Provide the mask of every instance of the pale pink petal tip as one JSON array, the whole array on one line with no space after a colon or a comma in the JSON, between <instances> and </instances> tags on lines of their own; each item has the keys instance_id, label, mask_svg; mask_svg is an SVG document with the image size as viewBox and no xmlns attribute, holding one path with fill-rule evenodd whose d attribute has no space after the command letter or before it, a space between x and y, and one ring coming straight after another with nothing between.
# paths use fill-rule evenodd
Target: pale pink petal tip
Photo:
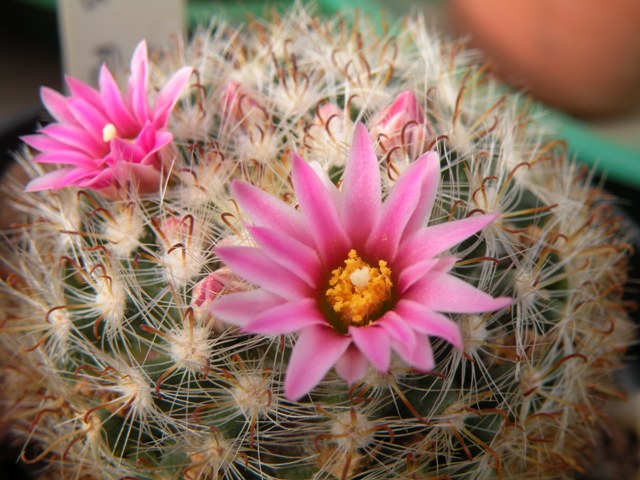
<instances>
[{"instance_id":1,"label":"pale pink petal tip","mask_svg":"<svg viewBox=\"0 0 640 480\"><path fill-rule=\"evenodd\" d=\"M374 226L376 221L380 215L381 203L381 178L379 165L369 133L363 124L358 123L354 132L350 158L346 166L342 188L342 200L340 204L340 213L346 229L354 246L363 245Z\"/></svg>"},{"instance_id":2,"label":"pale pink petal tip","mask_svg":"<svg viewBox=\"0 0 640 480\"><path fill-rule=\"evenodd\" d=\"M325 185L321 179L309 164L302 159L294 152L293 157L292 180L302 214L306 217L306 224L315 241L318 252L322 260L329 264L335 264L339 257L347 253L350 242L338 213L331 191Z\"/></svg>"},{"instance_id":3,"label":"pale pink petal tip","mask_svg":"<svg viewBox=\"0 0 640 480\"><path fill-rule=\"evenodd\" d=\"M166 122L166 117L173 108L178 100L189 80L193 72L193 68L189 67L183 67L171 77L167 83L157 95L154 107L157 116L162 124Z\"/></svg>"},{"instance_id":4,"label":"pale pink petal tip","mask_svg":"<svg viewBox=\"0 0 640 480\"><path fill-rule=\"evenodd\" d=\"M262 312L284 304L283 299L260 289L255 290L226 294L216 298L211 304L209 308L212 314L219 317L226 322L237 326L244 327L252 321Z\"/></svg>"},{"instance_id":5,"label":"pale pink petal tip","mask_svg":"<svg viewBox=\"0 0 640 480\"><path fill-rule=\"evenodd\" d=\"M336 363L335 367L336 373L350 385L362 380L366 373L369 363L368 359L354 346L352 344Z\"/></svg>"},{"instance_id":6,"label":"pale pink petal tip","mask_svg":"<svg viewBox=\"0 0 640 480\"><path fill-rule=\"evenodd\" d=\"M53 190L61 188L65 186L64 178L70 173L72 169L62 169L49 173L34 179L29 182L25 188L25 192L34 192L46 190Z\"/></svg>"},{"instance_id":7,"label":"pale pink petal tip","mask_svg":"<svg viewBox=\"0 0 640 480\"><path fill-rule=\"evenodd\" d=\"M266 334L271 335L281 335L295 332L307 327L324 323L324 320L315 307L315 302L310 299L304 299L299 301L286 303L270 309L258 315L249 322L244 329L245 332Z\"/></svg>"},{"instance_id":8,"label":"pale pink petal tip","mask_svg":"<svg viewBox=\"0 0 640 480\"><path fill-rule=\"evenodd\" d=\"M355 345L360 351L373 365L380 373L387 373L390 363L390 340L387 332L382 328L376 325L365 327L350 327L349 332Z\"/></svg>"},{"instance_id":9,"label":"pale pink petal tip","mask_svg":"<svg viewBox=\"0 0 640 480\"><path fill-rule=\"evenodd\" d=\"M322 379L331 368L346 351L351 341L349 337L337 333L327 326L310 326L301 330L299 337L294 347L290 358L285 380L285 396L292 401L298 400L311 391Z\"/></svg>"}]
</instances>

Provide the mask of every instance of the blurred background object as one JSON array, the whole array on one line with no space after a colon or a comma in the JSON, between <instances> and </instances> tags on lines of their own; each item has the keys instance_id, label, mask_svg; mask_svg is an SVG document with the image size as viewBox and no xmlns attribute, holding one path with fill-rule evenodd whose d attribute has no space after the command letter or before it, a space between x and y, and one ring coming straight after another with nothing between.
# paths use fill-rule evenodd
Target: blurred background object
<instances>
[{"instance_id":1,"label":"blurred background object","mask_svg":"<svg viewBox=\"0 0 640 480\"><path fill-rule=\"evenodd\" d=\"M135 47L141 39L145 38L150 48L163 46L173 37L185 31L185 0L137 0L133 2L129 0L57 0L57 12L64 73L89 83L95 83L100 67L104 62L111 71L117 72L124 69Z\"/></svg>"},{"instance_id":2,"label":"blurred background object","mask_svg":"<svg viewBox=\"0 0 640 480\"><path fill-rule=\"evenodd\" d=\"M472 44L485 52L497 73L512 85L522 88L544 102L569 114L551 113L549 123L559 129L560 135L568 140L570 149L584 162L599 169L618 182L640 189L640 2L632 0L520 0L516 2L508 0L450 0L448 9L457 32L469 36ZM572 116L584 117L584 122Z\"/></svg>"},{"instance_id":3,"label":"blurred background object","mask_svg":"<svg viewBox=\"0 0 640 480\"><path fill-rule=\"evenodd\" d=\"M640 3L636 0L545 0L451 0L450 5L456 25L462 32L471 34L473 43L483 49L494 63L497 71L510 83L531 92L536 97L552 106L579 116L599 117L632 111L640 106Z\"/></svg>"}]
</instances>

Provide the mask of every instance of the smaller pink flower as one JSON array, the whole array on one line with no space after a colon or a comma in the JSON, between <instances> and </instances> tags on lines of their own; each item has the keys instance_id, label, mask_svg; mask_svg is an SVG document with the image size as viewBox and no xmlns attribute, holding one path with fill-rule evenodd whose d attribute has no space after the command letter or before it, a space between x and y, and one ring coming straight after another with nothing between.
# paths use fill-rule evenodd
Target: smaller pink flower
<instances>
[{"instance_id":1,"label":"smaller pink flower","mask_svg":"<svg viewBox=\"0 0 640 480\"><path fill-rule=\"evenodd\" d=\"M406 149L409 158L413 159L425 151L429 133L424 110L412 91L402 91L392 104L382 110L371 122L371 131L374 139L378 139L383 150L387 152L397 147Z\"/></svg>"},{"instance_id":2,"label":"smaller pink flower","mask_svg":"<svg viewBox=\"0 0 640 480\"><path fill-rule=\"evenodd\" d=\"M159 189L162 166L161 151L172 142L173 137L167 128L169 116L192 72L192 67L184 67L174 74L156 96L153 106L148 105L148 63L146 42L142 41L136 48L131 61L131 74L123 97L114 78L104 64L100 71L98 91L74 77L67 77L66 82L71 93L68 98L45 86L40 90L43 103L55 120L35 134L23 137L24 143L41 152L33 158L35 162L45 164L62 164L66 166L35 179L27 185L26 191L54 190L70 186L94 189L107 194L128 183L136 185L141 193Z\"/></svg>"}]
</instances>

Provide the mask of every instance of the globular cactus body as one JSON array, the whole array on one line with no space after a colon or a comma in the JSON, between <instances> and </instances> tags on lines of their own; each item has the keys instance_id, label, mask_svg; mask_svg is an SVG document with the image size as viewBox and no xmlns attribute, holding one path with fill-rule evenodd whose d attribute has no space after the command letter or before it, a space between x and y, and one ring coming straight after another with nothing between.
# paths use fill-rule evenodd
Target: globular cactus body
<instances>
[{"instance_id":1,"label":"globular cactus body","mask_svg":"<svg viewBox=\"0 0 640 480\"><path fill-rule=\"evenodd\" d=\"M150 85L160 88L175 71L181 72L155 106L169 108L189 65L195 71L166 124L156 124L150 164L114 171L112 183L48 184L49 190L31 193L8 189L24 221L8 232L4 255L2 350L2 417L12 436L27 444L22 461L43 464L42 478L275 478L416 478L554 478L574 475L586 466L586 451L607 400L620 395L611 378L632 335L621 294L626 272L627 244L605 194L589 185L589 175L568 159L563 144L548 137L522 97L505 92L460 44L446 42L428 32L422 19L404 21L394 35L377 33L367 22L321 21L302 9L237 30L215 19L209 29L159 55L149 67ZM260 243L259 211L246 211L230 186L237 179L296 208L303 191L296 187L294 151L328 183L325 190L342 196L350 187L348 162L355 141L373 144L385 199L425 153L439 159L437 191L429 222L440 239L453 234L448 223L494 214L450 249L452 274L489 299L510 298L481 310L452 314L459 337L432 338L433 357L420 359L405 352L398 330L387 370L368 363L361 375L333 369L297 396L285 391L285 376L298 334L251 334L216 314L216 301L256 289L226 261L224 252ZM349 278L352 299L371 278L386 276L386 266L349 255L354 267L336 266L334 290L319 308L331 318L349 319L350 325L330 324L342 336L352 327L379 321L353 302L344 311L340 277ZM26 149L20 158L41 191L44 170ZM138 140L117 140L117 125L109 122L102 139L123 150ZM375 290L375 309L384 308L393 299ZM390 274L379 283L388 292L399 279ZM361 361L366 348L355 342L353 362ZM272 309L272 296L254 308ZM414 367L435 360L428 372ZM281 223L282 232L293 231L292 225Z\"/></svg>"}]
</instances>

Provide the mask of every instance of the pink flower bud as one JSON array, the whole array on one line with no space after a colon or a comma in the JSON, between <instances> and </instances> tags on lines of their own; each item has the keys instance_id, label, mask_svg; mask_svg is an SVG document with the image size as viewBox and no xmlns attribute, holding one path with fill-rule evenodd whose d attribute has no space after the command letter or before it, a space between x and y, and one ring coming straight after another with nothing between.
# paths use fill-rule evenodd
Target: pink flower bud
<instances>
[{"instance_id":1,"label":"pink flower bud","mask_svg":"<svg viewBox=\"0 0 640 480\"><path fill-rule=\"evenodd\" d=\"M234 123L241 124L246 127L254 123L259 120L264 119L264 113L262 108L259 103L249 91L235 81L230 81L227 86L224 93L222 106L225 118Z\"/></svg>"},{"instance_id":2,"label":"pink flower bud","mask_svg":"<svg viewBox=\"0 0 640 480\"><path fill-rule=\"evenodd\" d=\"M227 327L214 317L214 316L209 310L209 306L218 296L230 293L242 291L246 289L246 283L244 282L228 268L221 268L211 273L193 287L191 303L195 316L197 322L201 324L208 324L212 326L214 331L220 332Z\"/></svg>"},{"instance_id":3,"label":"pink flower bud","mask_svg":"<svg viewBox=\"0 0 640 480\"><path fill-rule=\"evenodd\" d=\"M326 145L344 141L349 127L350 121L345 115L345 111L336 105L331 103L324 103L317 107L314 119L307 131L308 137L304 142L321 155L325 154L330 155L330 152L325 152Z\"/></svg>"},{"instance_id":4,"label":"pink flower bud","mask_svg":"<svg viewBox=\"0 0 640 480\"><path fill-rule=\"evenodd\" d=\"M169 247L179 243L183 243L188 240L193 234L193 223L191 217L183 218L175 216L172 216L162 220L159 226L161 233Z\"/></svg>"},{"instance_id":5,"label":"pink flower bud","mask_svg":"<svg viewBox=\"0 0 640 480\"><path fill-rule=\"evenodd\" d=\"M325 125L334 120L344 122L343 115L343 111L337 106L330 103L326 103L318 108L316 117L316 121L321 124Z\"/></svg>"},{"instance_id":6,"label":"pink flower bud","mask_svg":"<svg viewBox=\"0 0 640 480\"><path fill-rule=\"evenodd\" d=\"M404 91L397 96L392 104L382 110L372 121L371 131L374 138L378 140L380 147L385 153L396 148L402 149L410 158L414 159L426 150L426 143L430 135L430 130L427 123L424 110L412 91Z\"/></svg>"}]
</instances>

